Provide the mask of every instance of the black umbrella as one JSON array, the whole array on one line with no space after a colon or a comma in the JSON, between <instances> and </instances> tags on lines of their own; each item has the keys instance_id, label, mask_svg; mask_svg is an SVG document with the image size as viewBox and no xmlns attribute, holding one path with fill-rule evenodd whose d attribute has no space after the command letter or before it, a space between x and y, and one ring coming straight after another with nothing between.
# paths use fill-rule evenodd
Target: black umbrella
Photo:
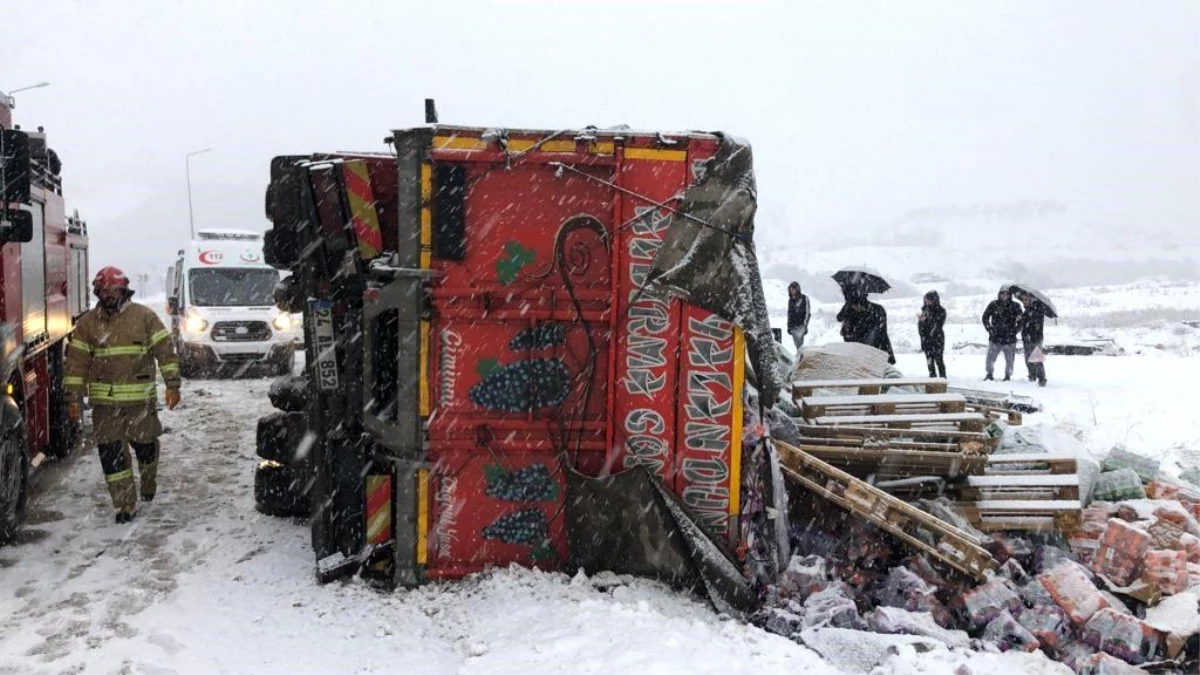
<instances>
[{"instance_id":1,"label":"black umbrella","mask_svg":"<svg viewBox=\"0 0 1200 675\"><path fill-rule=\"evenodd\" d=\"M890 285L878 272L866 267L845 267L831 276L843 289L854 288L859 289L866 293L884 293L890 289Z\"/></svg>"},{"instance_id":2,"label":"black umbrella","mask_svg":"<svg viewBox=\"0 0 1200 675\"><path fill-rule=\"evenodd\" d=\"M1046 314L1050 318L1058 318L1056 309L1053 303L1045 293L1027 284L1013 284L1011 288L1014 294L1019 291L1027 292L1045 306L1047 310Z\"/></svg>"}]
</instances>

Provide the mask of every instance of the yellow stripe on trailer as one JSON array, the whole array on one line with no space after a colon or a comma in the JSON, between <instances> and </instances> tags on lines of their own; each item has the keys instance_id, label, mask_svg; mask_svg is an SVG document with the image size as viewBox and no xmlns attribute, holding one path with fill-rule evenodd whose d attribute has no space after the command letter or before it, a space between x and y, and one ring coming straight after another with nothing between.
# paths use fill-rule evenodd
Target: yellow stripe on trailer
<instances>
[{"instance_id":1,"label":"yellow stripe on trailer","mask_svg":"<svg viewBox=\"0 0 1200 675\"><path fill-rule=\"evenodd\" d=\"M669 150L646 148L626 148L624 155L625 159L630 160L644 160L678 162L683 162L687 160L687 150Z\"/></svg>"},{"instance_id":2,"label":"yellow stripe on trailer","mask_svg":"<svg viewBox=\"0 0 1200 675\"><path fill-rule=\"evenodd\" d=\"M743 407L743 391L745 379L745 337L742 328L734 327L734 345L733 400L732 445L730 459L730 500L729 504L730 515L735 517L740 514L740 490L742 455ZM731 531L737 523L730 522Z\"/></svg>"},{"instance_id":3,"label":"yellow stripe on trailer","mask_svg":"<svg viewBox=\"0 0 1200 675\"><path fill-rule=\"evenodd\" d=\"M422 321L420 329L419 360L419 414L423 417L429 417L431 413L431 395L430 391L428 365L430 357L430 321Z\"/></svg>"},{"instance_id":4,"label":"yellow stripe on trailer","mask_svg":"<svg viewBox=\"0 0 1200 675\"><path fill-rule=\"evenodd\" d=\"M432 169L429 163L422 163L420 173L420 191L421 205L419 242L420 246L420 269L430 269L431 265L432 239Z\"/></svg>"},{"instance_id":5,"label":"yellow stripe on trailer","mask_svg":"<svg viewBox=\"0 0 1200 675\"><path fill-rule=\"evenodd\" d=\"M429 494L429 469L419 469L417 473L417 532L416 565L426 565L428 561L428 542L427 537L429 526L428 498Z\"/></svg>"},{"instance_id":6,"label":"yellow stripe on trailer","mask_svg":"<svg viewBox=\"0 0 1200 675\"><path fill-rule=\"evenodd\" d=\"M471 137L447 136L435 136L432 143L434 149L461 150L484 150L488 149L488 143L481 138Z\"/></svg>"}]
</instances>

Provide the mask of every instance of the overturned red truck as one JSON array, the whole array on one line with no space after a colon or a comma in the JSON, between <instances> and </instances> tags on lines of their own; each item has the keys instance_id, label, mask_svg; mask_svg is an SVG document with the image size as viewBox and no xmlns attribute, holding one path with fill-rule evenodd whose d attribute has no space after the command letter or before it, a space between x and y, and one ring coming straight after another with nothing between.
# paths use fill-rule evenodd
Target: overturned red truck
<instances>
[{"instance_id":1,"label":"overturned red truck","mask_svg":"<svg viewBox=\"0 0 1200 675\"><path fill-rule=\"evenodd\" d=\"M749 232L754 200L748 148L720 135L638 133L621 130L519 131L432 125L393 133L394 153L276 157L267 196L266 260L293 273L277 293L282 308L305 312L306 373L297 383L277 382L272 397L280 411L260 420L256 495L261 509L279 513L312 512L313 545L323 574L349 566L403 585L460 576L510 562L558 569L632 544L612 540L596 551L597 540L635 526L615 519L617 497L645 512L645 500L659 500L687 532L701 533L716 567L737 566L747 546L742 446L747 339L763 363L774 363ZM638 484L613 482L636 466L646 479ZM714 162L740 170L732 179L713 176ZM697 282L696 260L710 265Z\"/></svg>"}]
</instances>

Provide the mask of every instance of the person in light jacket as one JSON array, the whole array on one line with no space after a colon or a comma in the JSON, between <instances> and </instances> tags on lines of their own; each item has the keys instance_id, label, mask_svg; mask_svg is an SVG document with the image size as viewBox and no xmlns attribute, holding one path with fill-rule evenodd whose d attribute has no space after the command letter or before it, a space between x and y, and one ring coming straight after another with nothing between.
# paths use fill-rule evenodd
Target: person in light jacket
<instances>
[{"instance_id":1,"label":"person in light jacket","mask_svg":"<svg viewBox=\"0 0 1200 675\"><path fill-rule=\"evenodd\" d=\"M798 356L801 351L808 329L811 313L809 298L803 294L799 283L794 281L788 285L788 303L787 330L793 339Z\"/></svg>"}]
</instances>

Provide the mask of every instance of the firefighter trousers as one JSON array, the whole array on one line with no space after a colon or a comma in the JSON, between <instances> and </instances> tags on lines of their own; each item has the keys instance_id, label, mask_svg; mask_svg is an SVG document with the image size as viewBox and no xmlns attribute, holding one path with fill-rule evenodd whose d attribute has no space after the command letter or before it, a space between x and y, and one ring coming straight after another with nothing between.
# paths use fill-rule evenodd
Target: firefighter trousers
<instances>
[{"instance_id":1,"label":"firefighter trousers","mask_svg":"<svg viewBox=\"0 0 1200 675\"><path fill-rule=\"evenodd\" d=\"M161 433L161 425L158 420L155 402L149 402L145 405L129 406L115 406L95 405L92 412L93 428L97 443L102 467L113 505L117 509L132 510L136 503L138 490L134 477L130 453L131 446L138 463L141 497L148 501L156 495L159 446L157 438Z\"/></svg>"}]
</instances>

